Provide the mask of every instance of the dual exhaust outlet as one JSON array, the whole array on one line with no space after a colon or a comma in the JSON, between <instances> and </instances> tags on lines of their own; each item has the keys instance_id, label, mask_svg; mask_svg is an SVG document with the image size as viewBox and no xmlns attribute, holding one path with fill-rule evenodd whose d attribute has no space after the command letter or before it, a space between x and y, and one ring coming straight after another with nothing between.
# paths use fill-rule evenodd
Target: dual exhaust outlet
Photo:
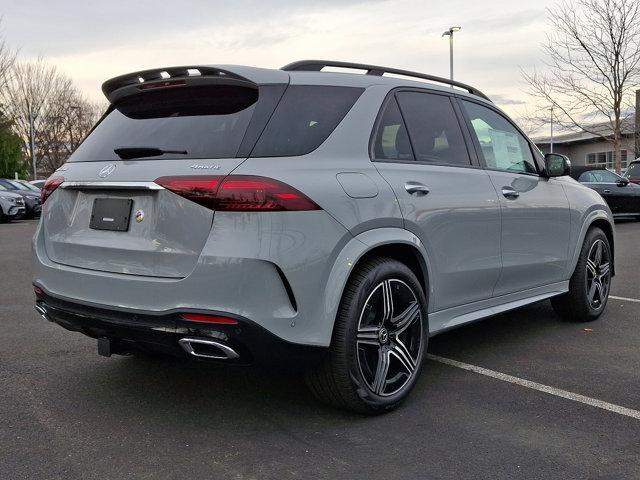
<instances>
[{"instance_id":1,"label":"dual exhaust outlet","mask_svg":"<svg viewBox=\"0 0 640 480\"><path fill-rule=\"evenodd\" d=\"M185 337L178 341L181 347L189 354L195 357L222 360L234 360L240 357L238 353L231 347L221 342L210 339Z\"/></svg>"}]
</instances>

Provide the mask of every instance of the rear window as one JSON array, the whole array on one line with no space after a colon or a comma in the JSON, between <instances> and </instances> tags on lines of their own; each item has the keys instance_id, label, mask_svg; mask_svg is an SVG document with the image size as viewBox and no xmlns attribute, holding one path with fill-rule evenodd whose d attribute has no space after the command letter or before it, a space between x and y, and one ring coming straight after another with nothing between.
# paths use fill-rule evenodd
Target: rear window
<instances>
[{"instance_id":1,"label":"rear window","mask_svg":"<svg viewBox=\"0 0 640 480\"><path fill-rule=\"evenodd\" d=\"M363 88L328 86L309 86L293 85L288 88L253 151L251 157L297 156L309 153L317 148L331 133L346 115L363 92Z\"/></svg>"},{"instance_id":2,"label":"rear window","mask_svg":"<svg viewBox=\"0 0 640 480\"><path fill-rule=\"evenodd\" d=\"M258 90L251 87L219 85L207 85L171 90L150 91L140 95L128 97L113 105L90 134L72 155L68 161L93 161L120 160L113 150L119 147L151 147L163 150L186 151L186 154L168 154L140 159L168 159L173 158L186 159L235 157L250 122L258 97Z\"/></svg>"}]
</instances>

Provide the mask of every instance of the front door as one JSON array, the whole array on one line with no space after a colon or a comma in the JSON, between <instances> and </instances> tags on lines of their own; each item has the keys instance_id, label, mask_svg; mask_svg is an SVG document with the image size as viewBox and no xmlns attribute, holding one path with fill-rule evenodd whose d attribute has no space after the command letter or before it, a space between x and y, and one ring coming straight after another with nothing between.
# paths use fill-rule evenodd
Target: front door
<instances>
[{"instance_id":1,"label":"front door","mask_svg":"<svg viewBox=\"0 0 640 480\"><path fill-rule=\"evenodd\" d=\"M487 172L472 163L460 125L455 114L451 96L420 91L400 91L388 98L373 138L372 156L379 171L392 187L399 202L406 228L418 236L427 251L431 268L430 286L434 289L429 308L435 311L490 298L500 273L500 208L497 196Z\"/></svg>"},{"instance_id":2,"label":"front door","mask_svg":"<svg viewBox=\"0 0 640 480\"><path fill-rule=\"evenodd\" d=\"M564 280L569 254L570 216L569 204L560 181L540 175L528 140L508 119L496 110L472 101L460 100L475 142L500 200L502 211L502 273L494 291L495 296L518 292Z\"/></svg>"}]
</instances>

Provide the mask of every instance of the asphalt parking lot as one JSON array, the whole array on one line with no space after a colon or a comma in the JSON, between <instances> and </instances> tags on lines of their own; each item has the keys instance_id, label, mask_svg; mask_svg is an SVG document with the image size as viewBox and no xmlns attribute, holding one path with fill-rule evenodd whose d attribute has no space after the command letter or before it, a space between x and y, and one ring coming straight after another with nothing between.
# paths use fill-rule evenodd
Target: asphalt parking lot
<instances>
[{"instance_id":1,"label":"asphalt parking lot","mask_svg":"<svg viewBox=\"0 0 640 480\"><path fill-rule=\"evenodd\" d=\"M369 479L640 479L640 420L632 415L640 410L640 301L612 298L602 319L590 324L560 323L547 301L432 338L429 353L629 409L613 411L429 359L410 399L396 412L373 418L353 416L318 404L296 376L275 376L253 369L228 369L168 360L97 356L95 341L43 321L32 308L30 241L37 221L23 221L0 225L0 479L131 479L282 479L286 478ZM640 300L640 222L617 223L616 273L611 295Z\"/></svg>"}]
</instances>

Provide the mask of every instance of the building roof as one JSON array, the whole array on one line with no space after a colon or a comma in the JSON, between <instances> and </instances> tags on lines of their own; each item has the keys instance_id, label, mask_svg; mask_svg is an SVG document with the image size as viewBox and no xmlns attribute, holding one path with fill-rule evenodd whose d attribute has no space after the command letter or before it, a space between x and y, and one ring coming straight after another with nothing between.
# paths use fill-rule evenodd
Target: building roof
<instances>
[{"instance_id":1,"label":"building roof","mask_svg":"<svg viewBox=\"0 0 640 480\"><path fill-rule=\"evenodd\" d=\"M609 122L601 122L603 123L593 124L587 127L589 132L583 131L566 133L558 135L554 135L553 139L553 143L557 145L563 144L568 145L578 143L587 143L601 140L602 136L609 137L613 137L613 130ZM624 119L622 122L622 132L624 136L633 136L635 129L635 122L631 119ZM550 144L550 136L533 138L535 144L541 145Z\"/></svg>"}]
</instances>

